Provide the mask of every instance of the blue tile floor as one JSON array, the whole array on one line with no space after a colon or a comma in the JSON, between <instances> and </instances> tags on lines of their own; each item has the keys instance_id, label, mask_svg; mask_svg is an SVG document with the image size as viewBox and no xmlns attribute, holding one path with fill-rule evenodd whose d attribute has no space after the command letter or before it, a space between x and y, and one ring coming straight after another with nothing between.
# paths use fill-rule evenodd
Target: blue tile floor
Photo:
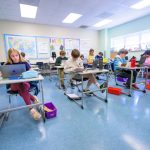
<instances>
[{"instance_id":1,"label":"blue tile floor","mask_svg":"<svg viewBox=\"0 0 150 150\"><path fill-rule=\"evenodd\" d=\"M87 97L84 102L85 106L84 110L80 109L75 103L67 99L62 90L60 90L55 86L56 82L56 78L54 76L50 82L47 76L43 82L44 88L45 101L52 101L58 110L57 117L46 121L46 123L34 121L30 116L27 109L11 112L8 121L5 122L0 130L0 150L68 150L150 150L150 90L145 94L138 91L134 91L131 98L127 96L123 95L118 96L109 94L108 97L108 102L107 104L99 100L94 97ZM5 86L0 86L0 109L4 108L8 102L8 98L5 93ZM13 106L24 104L23 100L18 96L13 98ZM111 79L110 84L114 85ZM39 99L41 96L39 93Z\"/></svg>"}]
</instances>

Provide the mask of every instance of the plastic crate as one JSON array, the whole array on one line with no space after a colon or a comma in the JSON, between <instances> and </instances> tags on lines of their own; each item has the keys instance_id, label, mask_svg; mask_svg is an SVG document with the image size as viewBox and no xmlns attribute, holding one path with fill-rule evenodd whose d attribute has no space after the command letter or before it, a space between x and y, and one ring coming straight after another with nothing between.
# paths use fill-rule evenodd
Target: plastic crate
<instances>
[{"instance_id":1,"label":"plastic crate","mask_svg":"<svg viewBox=\"0 0 150 150\"><path fill-rule=\"evenodd\" d=\"M52 102L48 102L50 103L45 103L44 106L45 106L52 111L49 112L45 111L45 116L48 120L49 119L56 117L57 113L57 109L56 108L53 104Z\"/></svg>"},{"instance_id":2,"label":"plastic crate","mask_svg":"<svg viewBox=\"0 0 150 150\"><path fill-rule=\"evenodd\" d=\"M117 81L123 82L127 82L128 78L118 77L117 76Z\"/></svg>"}]
</instances>

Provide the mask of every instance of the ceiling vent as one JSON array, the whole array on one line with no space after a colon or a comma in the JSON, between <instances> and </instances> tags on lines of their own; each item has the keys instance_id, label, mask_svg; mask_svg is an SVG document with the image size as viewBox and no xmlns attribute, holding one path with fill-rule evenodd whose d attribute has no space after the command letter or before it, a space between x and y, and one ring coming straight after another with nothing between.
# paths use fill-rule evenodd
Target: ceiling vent
<instances>
[{"instance_id":1,"label":"ceiling vent","mask_svg":"<svg viewBox=\"0 0 150 150\"><path fill-rule=\"evenodd\" d=\"M97 17L102 19L107 18L108 18L114 14L108 12L104 12L96 16Z\"/></svg>"},{"instance_id":2,"label":"ceiling vent","mask_svg":"<svg viewBox=\"0 0 150 150\"><path fill-rule=\"evenodd\" d=\"M80 28L84 28L84 29L89 27L90 26L82 25L78 27Z\"/></svg>"}]
</instances>

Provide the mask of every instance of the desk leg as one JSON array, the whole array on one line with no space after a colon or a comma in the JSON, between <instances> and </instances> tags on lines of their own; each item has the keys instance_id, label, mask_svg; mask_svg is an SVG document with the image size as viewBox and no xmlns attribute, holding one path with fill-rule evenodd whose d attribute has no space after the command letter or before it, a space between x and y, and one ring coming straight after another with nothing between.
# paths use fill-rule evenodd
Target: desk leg
<instances>
[{"instance_id":1,"label":"desk leg","mask_svg":"<svg viewBox=\"0 0 150 150\"><path fill-rule=\"evenodd\" d=\"M146 86L148 73L148 68L145 68L146 70L145 82L145 86L143 92L146 93Z\"/></svg>"},{"instance_id":2,"label":"desk leg","mask_svg":"<svg viewBox=\"0 0 150 150\"><path fill-rule=\"evenodd\" d=\"M131 75L130 82L129 95L127 96L131 97L132 84L134 83L132 83L133 79L133 70L131 70Z\"/></svg>"},{"instance_id":3,"label":"desk leg","mask_svg":"<svg viewBox=\"0 0 150 150\"><path fill-rule=\"evenodd\" d=\"M83 74L82 77L82 99L81 97L82 103L81 108L84 109L84 105L83 98Z\"/></svg>"},{"instance_id":4,"label":"desk leg","mask_svg":"<svg viewBox=\"0 0 150 150\"><path fill-rule=\"evenodd\" d=\"M106 93L106 97L105 101L107 104L108 100L107 101L108 93L108 83L109 77L109 73L105 74L107 75L106 80L107 86Z\"/></svg>"},{"instance_id":5,"label":"desk leg","mask_svg":"<svg viewBox=\"0 0 150 150\"><path fill-rule=\"evenodd\" d=\"M41 80L40 82L41 86L42 98L42 111L41 109L42 113L43 120L45 123L45 117L44 104L44 98L43 85Z\"/></svg>"}]
</instances>

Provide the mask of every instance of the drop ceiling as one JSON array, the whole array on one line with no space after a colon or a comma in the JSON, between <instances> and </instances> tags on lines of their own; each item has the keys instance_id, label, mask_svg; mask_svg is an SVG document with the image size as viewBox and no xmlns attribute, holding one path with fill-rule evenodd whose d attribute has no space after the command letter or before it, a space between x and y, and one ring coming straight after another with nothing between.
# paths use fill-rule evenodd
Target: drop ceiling
<instances>
[{"instance_id":1,"label":"drop ceiling","mask_svg":"<svg viewBox=\"0 0 150 150\"><path fill-rule=\"evenodd\" d=\"M115 26L138 18L146 15L150 14L150 7L140 10L134 10L129 7L131 5L137 2L139 2L139 0L0 0L0 20L6 20L24 22L40 24L44 24L56 26L66 27L77 28L82 27L90 29L98 30L106 28L110 28ZM38 9L36 19L21 18L20 11L19 3L21 2L25 4L37 5ZM70 12L82 14L83 16L77 20L77 21L72 24L66 24L62 23L62 21ZM104 19L109 19L113 20L111 23L100 28L96 28L92 26L99 21L100 21Z\"/></svg>"}]
</instances>

